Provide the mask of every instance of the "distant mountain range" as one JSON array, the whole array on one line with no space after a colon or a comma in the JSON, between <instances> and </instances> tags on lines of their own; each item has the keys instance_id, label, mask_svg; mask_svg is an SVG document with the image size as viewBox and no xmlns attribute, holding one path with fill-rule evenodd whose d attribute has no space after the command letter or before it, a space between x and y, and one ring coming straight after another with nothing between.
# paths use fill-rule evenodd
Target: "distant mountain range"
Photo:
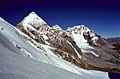
<instances>
[{"instance_id":1,"label":"distant mountain range","mask_svg":"<svg viewBox=\"0 0 120 79\"><path fill-rule=\"evenodd\" d=\"M115 42L118 43L116 42L120 43L120 37L116 37L114 38L108 38L106 39L110 42Z\"/></svg>"},{"instance_id":2,"label":"distant mountain range","mask_svg":"<svg viewBox=\"0 0 120 79\"><path fill-rule=\"evenodd\" d=\"M107 71L108 72L113 72L120 73L120 54L118 41L120 44L120 38L113 38L105 39L84 25L77 25L64 30L58 25L50 26L41 18L40 18L36 13L32 12L27 16L15 27L10 24L4 20L5 19L0 18L0 78L5 79L8 75L9 79L17 78L22 79L67 79L65 78L72 79L109 79Z\"/></svg>"},{"instance_id":3,"label":"distant mountain range","mask_svg":"<svg viewBox=\"0 0 120 79\"><path fill-rule=\"evenodd\" d=\"M120 55L120 37L115 37L117 38L110 38L106 39L108 42L112 44L115 48L113 49L117 50L117 51Z\"/></svg>"}]
</instances>

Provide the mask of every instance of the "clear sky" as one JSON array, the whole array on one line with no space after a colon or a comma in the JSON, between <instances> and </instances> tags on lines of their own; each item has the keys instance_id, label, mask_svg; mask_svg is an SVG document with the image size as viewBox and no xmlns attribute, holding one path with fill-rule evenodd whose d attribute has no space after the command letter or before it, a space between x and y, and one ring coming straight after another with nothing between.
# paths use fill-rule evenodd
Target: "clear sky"
<instances>
[{"instance_id":1,"label":"clear sky","mask_svg":"<svg viewBox=\"0 0 120 79\"><path fill-rule=\"evenodd\" d=\"M120 0L2 0L4 1L0 1L0 16L3 18L7 21L14 25L18 24L22 19L32 11L33 11L39 15L42 18L50 25L52 26L53 25L58 24L64 29L68 27L75 26L73 25L83 24L85 25L96 32L97 33L104 37L113 37L120 36Z\"/></svg>"}]
</instances>

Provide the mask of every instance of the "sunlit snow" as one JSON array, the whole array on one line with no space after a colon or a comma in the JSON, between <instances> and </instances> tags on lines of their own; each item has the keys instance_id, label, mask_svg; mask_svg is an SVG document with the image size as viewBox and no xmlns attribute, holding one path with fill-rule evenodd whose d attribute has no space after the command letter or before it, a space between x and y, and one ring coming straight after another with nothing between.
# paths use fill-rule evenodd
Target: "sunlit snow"
<instances>
[{"instance_id":1,"label":"sunlit snow","mask_svg":"<svg viewBox=\"0 0 120 79\"><path fill-rule=\"evenodd\" d=\"M108 74L107 72L96 71L92 70L86 70L78 67L52 54L51 53L53 52L48 49L49 47L43 45L43 46L47 52L44 52L36 47L34 45L27 41L27 39L23 38L23 34L16 30L15 27L8 23L3 20L0 19L0 78L5 79L17 79L15 78L22 79L109 79ZM79 36L73 33L73 37L76 43L77 43L79 44L77 45L83 49L93 48L86 44L86 40L84 40L82 36L78 37ZM77 41L79 40L83 40L81 42ZM24 36L26 36L25 34ZM2 29L3 28L5 29ZM84 45L81 45L82 44Z\"/></svg>"}]
</instances>

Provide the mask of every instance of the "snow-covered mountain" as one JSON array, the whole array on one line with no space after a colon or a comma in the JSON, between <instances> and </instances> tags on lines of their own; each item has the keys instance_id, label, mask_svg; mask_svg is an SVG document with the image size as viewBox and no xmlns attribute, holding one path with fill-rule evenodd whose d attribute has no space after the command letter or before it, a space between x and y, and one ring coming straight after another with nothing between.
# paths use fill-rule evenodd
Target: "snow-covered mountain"
<instances>
[{"instance_id":1,"label":"snow-covered mountain","mask_svg":"<svg viewBox=\"0 0 120 79\"><path fill-rule=\"evenodd\" d=\"M76 66L88 69L100 70L104 71L108 71L119 72L120 70L120 55L115 49L114 51L114 46L113 46L110 44L99 35L98 35L87 27L83 25L77 25L69 28L63 31L59 25L57 25L50 27L46 22L41 19L42 20L39 20L40 18L38 15L33 12L32 12L26 17L17 25L18 30L19 29L29 37L30 37L30 42L42 50L46 50L45 49L49 50L58 57L63 59L71 63L76 65ZM44 48L40 48L41 47L37 44L41 44L46 45L42 47ZM26 21L27 18L30 21ZM44 47L46 46L50 47L48 48ZM29 26L26 26L27 23ZM26 24L25 25L24 23L26 22ZM34 40L35 42L31 41ZM31 28L28 27L31 26ZM32 18L30 19L28 18ZM39 19L37 19L38 17ZM117 59L116 57L117 55Z\"/></svg>"},{"instance_id":2,"label":"snow-covered mountain","mask_svg":"<svg viewBox=\"0 0 120 79\"><path fill-rule=\"evenodd\" d=\"M48 50L48 49L52 47L43 44L39 44L37 48L33 43L30 42L32 41L37 44L38 44L37 42L33 40L25 34L23 33L18 29L7 22L1 18L0 19L0 79L37 79L67 79L65 78L74 79L89 79L87 78L96 79L100 78L103 79L109 79L108 76L109 75L105 72L95 71L91 70L87 70L79 68L76 66L56 56L52 51Z\"/></svg>"},{"instance_id":3,"label":"snow-covered mountain","mask_svg":"<svg viewBox=\"0 0 120 79\"><path fill-rule=\"evenodd\" d=\"M65 78L72 79L109 79L108 74L107 72L102 72L105 71L110 71L119 72L120 65L119 64L119 57L117 58L114 57L114 54L118 56L120 55L115 52L113 52L112 47L114 46L112 46L94 32L92 31L88 28L83 25L81 25L75 26L66 30L62 30L59 25L54 25L56 26L51 27L43 20L36 14L32 11L28 16L23 19L17 26L17 28L5 21L4 19L0 18L0 79L15 79L13 78L22 79L67 79ZM109 60L113 60L114 58L114 62L108 61ZM114 63L118 60L118 64ZM101 71L95 71L97 70L103 70ZM85 70L87 69L91 69L92 70Z\"/></svg>"}]
</instances>

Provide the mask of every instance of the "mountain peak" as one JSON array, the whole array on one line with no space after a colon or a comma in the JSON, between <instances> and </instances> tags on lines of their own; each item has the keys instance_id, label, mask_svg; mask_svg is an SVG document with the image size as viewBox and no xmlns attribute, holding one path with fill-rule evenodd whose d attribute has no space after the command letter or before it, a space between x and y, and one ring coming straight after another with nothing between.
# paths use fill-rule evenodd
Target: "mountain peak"
<instances>
[{"instance_id":1,"label":"mountain peak","mask_svg":"<svg viewBox=\"0 0 120 79\"><path fill-rule=\"evenodd\" d=\"M32 12L27 16L25 17L23 21L28 22L36 22L37 20L38 23L42 23L46 24L47 23L34 12Z\"/></svg>"},{"instance_id":2,"label":"mountain peak","mask_svg":"<svg viewBox=\"0 0 120 79\"><path fill-rule=\"evenodd\" d=\"M75 25L77 26L69 27L68 26L67 31L74 31L77 32L75 31L79 32L77 31L83 32L87 32L91 31L89 28L84 25Z\"/></svg>"},{"instance_id":3,"label":"mountain peak","mask_svg":"<svg viewBox=\"0 0 120 79\"><path fill-rule=\"evenodd\" d=\"M31 12L30 14L23 19L20 23L21 25L22 23L22 25L25 29L29 28L30 29L34 29L39 27L42 26L46 25L47 23L34 12Z\"/></svg>"},{"instance_id":4,"label":"mountain peak","mask_svg":"<svg viewBox=\"0 0 120 79\"><path fill-rule=\"evenodd\" d=\"M40 18L36 13L32 11L27 17L33 17L31 18L39 17ZM42 18L41 17L41 19L42 19Z\"/></svg>"},{"instance_id":5,"label":"mountain peak","mask_svg":"<svg viewBox=\"0 0 120 79\"><path fill-rule=\"evenodd\" d=\"M32 11L30 14L35 14L38 15L36 13Z\"/></svg>"},{"instance_id":6,"label":"mountain peak","mask_svg":"<svg viewBox=\"0 0 120 79\"><path fill-rule=\"evenodd\" d=\"M57 29L62 30L62 27L61 29L60 25L57 24L53 26L53 29Z\"/></svg>"}]
</instances>

